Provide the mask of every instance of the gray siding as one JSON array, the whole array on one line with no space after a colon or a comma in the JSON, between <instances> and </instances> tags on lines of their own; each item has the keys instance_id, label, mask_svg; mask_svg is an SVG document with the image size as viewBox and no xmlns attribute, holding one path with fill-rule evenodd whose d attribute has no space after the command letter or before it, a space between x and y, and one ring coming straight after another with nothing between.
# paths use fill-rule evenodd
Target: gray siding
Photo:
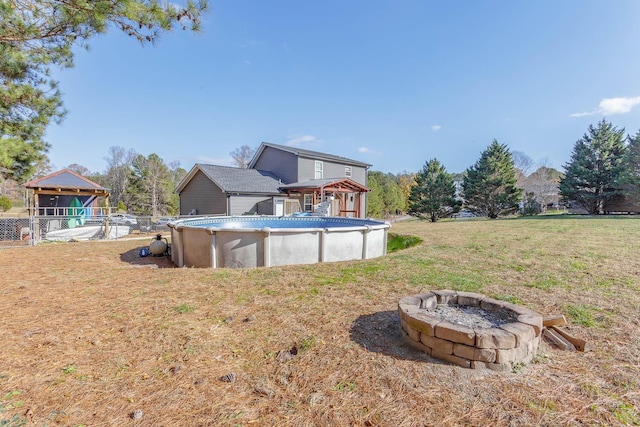
<instances>
[{"instance_id":1,"label":"gray siding","mask_svg":"<svg viewBox=\"0 0 640 427\"><path fill-rule=\"evenodd\" d=\"M315 179L315 159L300 157L298 161L299 169L298 181L303 181L313 179ZM343 163L339 163L323 160L323 178L346 178L345 173L345 166L350 166ZM351 166L352 172L350 179L366 186L366 169L363 167Z\"/></svg>"},{"instance_id":2,"label":"gray siding","mask_svg":"<svg viewBox=\"0 0 640 427\"><path fill-rule=\"evenodd\" d=\"M362 167L352 166L352 176L350 179L359 183L366 186L367 184L367 172L366 168Z\"/></svg>"},{"instance_id":3,"label":"gray siding","mask_svg":"<svg viewBox=\"0 0 640 427\"><path fill-rule=\"evenodd\" d=\"M272 204L266 203L267 201L271 201L273 197L267 196L257 196L233 195L230 199L230 215L241 215L246 213L257 214L272 214Z\"/></svg>"},{"instance_id":4,"label":"gray siding","mask_svg":"<svg viewBox=\"0 0 640 427\"><path fill-rule=\"evenodd\" d=\"M199 170L188 183L180 194L180 215L188 215L191 210L195 208L198 215L215 214L226 214L227 206L227 198L225 193Z\"/></svg>"},{"instance_id":5,"label":"gray siding","mask_svg":"<svg viewBox=\"0 0 640 427\"><path fill-rule=\"evenodd\" d=\"M298 176L297 156L295 154L276 149L269 147L265 147L260 157L256 162L253 168L259 170L271 172L286 184L297 182L299 181Z\"/></svg>"}]
</instances>

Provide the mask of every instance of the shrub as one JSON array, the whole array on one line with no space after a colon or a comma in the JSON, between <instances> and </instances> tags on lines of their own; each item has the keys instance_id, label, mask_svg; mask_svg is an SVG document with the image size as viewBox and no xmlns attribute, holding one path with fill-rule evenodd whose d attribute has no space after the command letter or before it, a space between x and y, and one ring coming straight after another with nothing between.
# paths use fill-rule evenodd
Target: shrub
<instances>
[{"instance_id":1,"label":"shrub","mask_svg":"<svg viewBox=\"0 0 640 427\"><path fill-rule=\"evenodd\" d=\"M393 233L388 234L387 248L387 252L390 253L403 249L418 245L423 241L420 237L408 235L400 235Z\"/></svg>"},{"instance_id":2,"label":"shrub","mask_svg":"<svg viewBox=\"0 0 640 427\"><path fill-rule=\"evenodd\" d=\"M12 203L9 199L9 198L3 195L1 196L0 197L0 210L1 210L5 212L12 208Z\"/></svg>"},{"instance_id":3,"label":"shrub","mask_svg":"<svg viewBox=\"0 0 640 427\"><path fill-rule=\"evenodd\" d=\"M527 216L531 216L539 214L541 211L540 204L538 200L533 192L527 192L523 200L522 211L522 215Z\"/></svg>"}]
</instances>

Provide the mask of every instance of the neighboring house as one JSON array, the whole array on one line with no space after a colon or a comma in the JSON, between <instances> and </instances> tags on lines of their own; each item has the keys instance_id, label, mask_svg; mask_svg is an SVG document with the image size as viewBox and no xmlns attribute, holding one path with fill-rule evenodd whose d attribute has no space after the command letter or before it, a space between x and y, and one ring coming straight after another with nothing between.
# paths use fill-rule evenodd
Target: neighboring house
<instances>
[{"instance_id":1,"label":"neighboring house","mask_svg":"<svg viewBox=\"0 0 640 427\"><path fill-rule=\"evenodd\" d=\"M180 195L180 215L192 214L205 215L211 214L230 215L246 214L285 215L300 211L313 213L323 211L335 216L365 217L366 212L367 170L371 165L351 159L319 152L263 142L246 169L212 165L196 164L175 190Z\"/></svg>"}]
</instances>

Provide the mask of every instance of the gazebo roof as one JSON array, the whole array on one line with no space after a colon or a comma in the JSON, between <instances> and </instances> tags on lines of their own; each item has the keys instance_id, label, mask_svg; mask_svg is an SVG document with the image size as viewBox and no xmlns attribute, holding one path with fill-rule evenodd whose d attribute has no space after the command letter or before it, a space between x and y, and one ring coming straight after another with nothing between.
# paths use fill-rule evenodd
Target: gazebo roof
<instances>
[{"instance_id":1,"label":"gazebo roof","mask_svg":"<svg viewBox=\"0 0 640 427\"><path fill-rule=\"evenodd\" d=\"M110 190L88 179L69 169L64 169L28 182L24 185L27 189L31 189L38 193L51 193L62 194L66 193L100 195L108 195Z\"/></svg>"}]
</instances>

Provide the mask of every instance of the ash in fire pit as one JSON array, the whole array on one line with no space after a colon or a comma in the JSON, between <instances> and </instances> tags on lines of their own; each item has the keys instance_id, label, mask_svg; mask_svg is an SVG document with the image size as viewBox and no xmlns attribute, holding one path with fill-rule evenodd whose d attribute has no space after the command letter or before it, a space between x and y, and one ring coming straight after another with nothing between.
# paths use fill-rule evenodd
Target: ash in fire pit
<instances>
[{"instance_id":1,"label":"ash in fire pit","mask_svg":"<svg viewBox=\"0 0 640 427\"><path fill-rule=\"evenodd\" d=\"M485 368L500 371L511 371L515 363L529 363L533 358L538 348L542 326L542 316L526 308L510 303L489 298L481 294L443 290L401 299L399 303L401 325L408 343L433 357L455 363L461 366L478 369Z\"/></svg>"},{"instance_id":2,"label":"ash in fire pit","mask_svg":"<svg viewBox=\"0 0 640 427\"><path fill-rule=\"evenodd\" d=\"M437 317L448 322L473 328L484 329L488 329L494 327L498 327L503 324L517 321L513 313L505 309L501 310L491 311L485 310L479 307L452 305L439 304L429 313Z\"/></svg>"}]
</instances>

